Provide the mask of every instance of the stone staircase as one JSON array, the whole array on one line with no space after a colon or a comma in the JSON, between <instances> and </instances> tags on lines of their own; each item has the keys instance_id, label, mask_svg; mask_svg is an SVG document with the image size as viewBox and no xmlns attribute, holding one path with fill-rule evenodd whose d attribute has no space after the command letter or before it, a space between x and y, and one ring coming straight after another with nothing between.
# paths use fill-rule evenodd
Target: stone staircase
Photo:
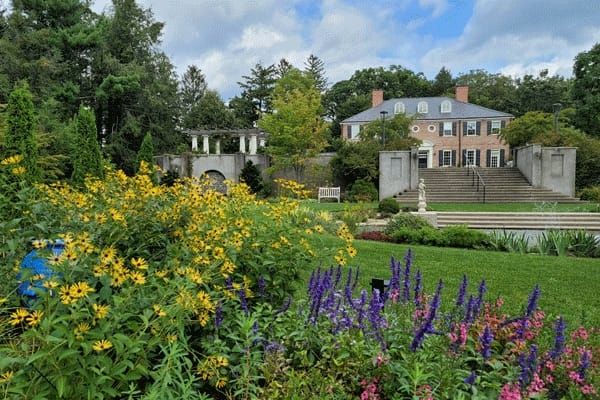
<instances>
[{"instance_id":1,"label":"stone staircase","mask_svg":"<svg viewBox=\"0 0 600 400\"><path fill-rule=\"evenodd\" d=\"M546 189L532 187L517 168L477 168L486 185L486 193L485 202L490 203L527 202L542 202L575 203L580 201L578 199ZM427 203L444 202L483 202L483 192L482 187L478 192L473 183L473 174L467 175L467 168L435 168L419 170L419 177L424 179L426 187ZM414 190L400 193L394 197L401 203L417 204L418 192Z\"/></svg>"},{"instance_id":2,"label":"stone staircase","mask_svg":"<svg viewBox=\"0 0 600 400\"><path fill-rule=\"evenodd\" d=\"M480 229L497 229L536 230L559 229L564 230L568 229L583 230L594 232L600 232L600 213L558 213L536 212L521 213L503 212L437 212L437 222L439 227L451 225L464 224L471 228Z\"/></svg>"}]
</instances>

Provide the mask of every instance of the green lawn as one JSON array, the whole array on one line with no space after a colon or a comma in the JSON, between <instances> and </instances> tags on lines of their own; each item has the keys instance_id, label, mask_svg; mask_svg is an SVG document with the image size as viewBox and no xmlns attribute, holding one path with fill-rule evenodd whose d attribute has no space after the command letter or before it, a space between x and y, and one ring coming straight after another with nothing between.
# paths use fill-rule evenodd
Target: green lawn
<instances>
[{"instance_id":1,"label":"green lawn","mask_svg":"<svg viewBox=\"0 0 600 400\"><path fill-rule=\"evenodd\" d=\"M600 205L596 203L570 204L556 203L459 203L429 203L428 208L434 211L452 211L475 212L586 212L593 211L600 212ZM318 203L313 200L303 201L302 204L311 209L317 211L323 211L338 212L344 210L345 207L357 206L357 203L334 203L330 202L324 203ZM377 209L378 202L362 203L365 208ZM415 207L415 204L410 205Z\"/></svg>"},{"instance_id":2,"label":"green lawn","mask_svg":"<svg viewBox=\"0 0 600 400\"><path fill-rule=\"evenodd\" d=\"M391 255L401 259L409 247L415 252L414 265L422 271L425 288L431 293L440 278L445 282L444 303L454 299L463 274L467 275L470 281L470 291L475 292L479 281L485 277L489 290L487 298L492 299L501 296L506 300L505 305L513 312L518 312L526 304L529 293L536 283L540 285L541 291L540 307L548 314L556 315L561 314L572 324L584 322L587 326L600 326L600 259L544 256L530 254L524 255L510 253L433 247L413 245L412 246L358 240L354 242L359 253L350 265L361 267L361 284L368 289L371 277L378 277L389 279L389 261ZM328 247L335 246L337 239L330 237L325 237L323 244ZM307 281L311 271L306 271L303 280Z\"/></svg>"}]
</instances>

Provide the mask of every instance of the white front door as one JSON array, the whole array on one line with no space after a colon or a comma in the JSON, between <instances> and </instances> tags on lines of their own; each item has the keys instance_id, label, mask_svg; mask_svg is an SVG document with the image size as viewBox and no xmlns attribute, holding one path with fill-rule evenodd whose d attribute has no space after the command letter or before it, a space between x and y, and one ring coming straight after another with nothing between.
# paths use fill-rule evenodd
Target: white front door
<instances>
[{"instance_id":1,"label":"white front door","mask_svg":"<svg viewBox=\"0 0 600 400\"><path fill-rule=\"evenodd\" d=\"M491 151L490 160L490 167L494 168L498 168L500 164L500 150L493 150Z\"/></svg>"},{"instance_id":2,"label":"white front door","mask_svg":"<svg viewBox=\"0 0 600 400\"><path fill-rule=\"evenodd\" d=\"M466 164L465 166L471 165L475 165L476 161L476 150L470 149L465 151L466 153Z\"/></svg>"}]
</instances>

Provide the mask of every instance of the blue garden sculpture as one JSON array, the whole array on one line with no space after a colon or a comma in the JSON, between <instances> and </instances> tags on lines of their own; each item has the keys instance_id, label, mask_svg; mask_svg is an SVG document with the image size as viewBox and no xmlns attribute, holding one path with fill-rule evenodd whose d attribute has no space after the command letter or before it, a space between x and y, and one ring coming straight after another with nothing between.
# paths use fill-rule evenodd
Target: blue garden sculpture
<instances>
[{"instance_id":1,"label":"blue garden sculpture","mask_svg":"<svg viewBox=\"0 0 600 400\"><path fill-rule=\"evenodd\" d=\"M48 265L48 257L44 255L40 256L40 251L45 251L42 249L34 249L27 254L22 260L19 273L17 277L18 280L23 280L17 288L17 293L24 297L23 301L27 304L37 299L39 291L47 291L47 289L43 286L44 282L60 275ZM54 256L58 256L64 251L64 243L61 239L54 241L46 241L46 249L50 250ZM40 276L40 279L33 280L30 278Z\"/></svg>"}]
</instances>

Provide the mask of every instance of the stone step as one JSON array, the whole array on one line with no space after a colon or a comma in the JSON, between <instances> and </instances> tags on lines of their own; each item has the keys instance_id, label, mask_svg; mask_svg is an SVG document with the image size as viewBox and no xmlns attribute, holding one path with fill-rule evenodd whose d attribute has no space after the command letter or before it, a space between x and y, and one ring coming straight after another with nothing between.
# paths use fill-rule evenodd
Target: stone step
<instances>
[{"instance_id":1,"label":"stone step","mask_svg":"<svg viewBox=\"0 0 600 400\"><path fill-rule=\"evenodd\" d=\"M600 214L594 213L558 213L536 212L517 213L503 212L474 212L470 213L462 212L437 212L437 219L439 227L460 224L479 229L527 229L534 230L557 229L582 229L600 232Z\"/></svg>"}]
</instances>

